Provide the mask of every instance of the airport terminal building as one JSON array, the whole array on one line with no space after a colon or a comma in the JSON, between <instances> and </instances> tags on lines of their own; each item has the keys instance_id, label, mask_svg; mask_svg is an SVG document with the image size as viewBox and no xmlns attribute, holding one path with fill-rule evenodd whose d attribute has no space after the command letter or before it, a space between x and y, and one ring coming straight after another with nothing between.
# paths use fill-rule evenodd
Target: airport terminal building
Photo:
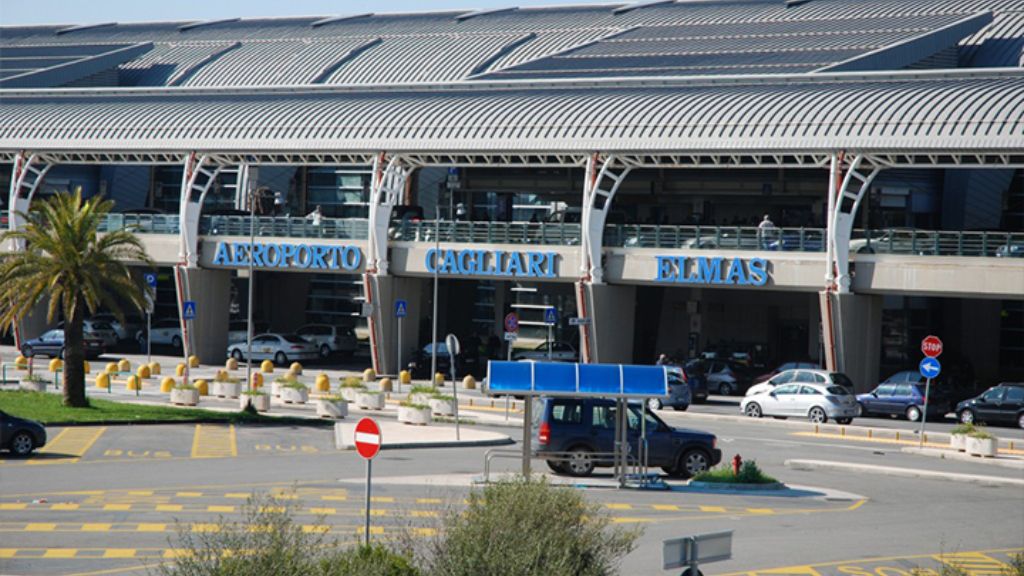
<instances>
[{"instance_id":1,"label":"airport terminal building","mask_svg":"<svg viewBox=\"0 0 1024 576\"><path fill-rule=\"evenodd\" d=\"M899 370L916 368L922 336L937 333L945 339L944 367L985 384L1024 377L1024 0L681 0L471 11L0 28L0 181L3 226L16 229L32 200L77 189L116 201L105 227L136 230L159 269L155 318L178 318L188 347L209 363L224 359L230 322L246 318L249 279L254 277L253 316L277 332L308 323L355 324L379 373L393 373L432 338L432 321L484 356L504 357L503 317L515 311L521 323L516 347L537 347L551 334L589 362L651 363L661 352L683 359L707 352L742 356L770 367L785 361L810 360L849 374L860 391ZM37 317L23 322L21 333L34 338L43 326ZM182 320L184 301L197 303L197 319ZM406 302L407 317L396 318L397 301Z\"/></svg>"}]
</instances>

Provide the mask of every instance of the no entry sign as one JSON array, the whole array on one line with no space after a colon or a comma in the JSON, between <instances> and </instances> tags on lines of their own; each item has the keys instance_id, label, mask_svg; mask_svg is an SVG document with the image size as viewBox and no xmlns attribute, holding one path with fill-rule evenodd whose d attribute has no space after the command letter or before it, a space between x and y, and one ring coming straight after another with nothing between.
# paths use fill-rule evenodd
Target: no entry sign
<instances>
[{"instance_id":1,"label":"no entry sign","mask_svg":"<svg viewBox=\"0 0 1024 576\"><path fill-rule=\"evenodd\" d=\"M921 351L926 357L935 358L941 355L943 350L943 344L940 338L933 335L929 335L921 341Z\"/></svg>"},{"instance_id":2,"label":"no entry sign","mask_svg":"<svg viewBox=\"0 0 1024 576\"><path fill-rule=\"evenodd\" d=\"M356 425L354 434L354 438L356 449L360 456L367 460L371 460L379 453L381 442L381 432L377 423L371 418L362 418Z\"/></svg>"}]
</instances>

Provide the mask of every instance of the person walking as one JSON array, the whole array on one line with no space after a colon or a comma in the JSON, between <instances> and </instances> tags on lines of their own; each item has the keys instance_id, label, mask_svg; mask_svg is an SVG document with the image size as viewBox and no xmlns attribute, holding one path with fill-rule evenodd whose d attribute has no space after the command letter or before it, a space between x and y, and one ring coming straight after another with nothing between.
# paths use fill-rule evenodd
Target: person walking
<instances>
[{"instance_id":1,"label":"person walking","mask_svg":"<svg viewBox=\"0 0 1024 576\"><path fill-rule=\"evenodd\" d=\"M769 241L770 241L776 229L775 225L770 218L769 214L764 214L763 218L758 227L758 234L759 244L762 249L767 249Z\"/></svg>"},{"instance_id":2,"label":"person walking","mask_svg":"<svg viewBox=\"0 0 1024 576\"><path fill-rule=\"evenodd\" d=\"M306 216L307 219L312 220L312 225L315 227L319 227L322 223L322 209L321 205L317 205L315 209Z\"/></svg>"}]
</instances>

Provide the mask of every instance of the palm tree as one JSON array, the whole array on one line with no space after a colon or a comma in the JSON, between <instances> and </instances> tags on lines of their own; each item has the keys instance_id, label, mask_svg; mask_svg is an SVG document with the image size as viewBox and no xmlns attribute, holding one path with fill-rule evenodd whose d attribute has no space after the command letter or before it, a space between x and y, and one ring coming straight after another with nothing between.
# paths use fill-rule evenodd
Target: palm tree
<instances>
[{"instance_id":1,"label":"palm tree","mask_svg":"<svg viewBox=\"0 0 1024 576\"><path fill-rule=\"evenodd\" d=\"M24 243L24 249L9 254L0 261L0 302L11 303L0 310L0 326L10 326L42 301L48 301L48 322L53 322L60 311L63 315L65 344L64 405L86 408L83 339L84 319L102 306L108 309L123 323L123 308L144 309L147 289L140 279L132 277L127 261L153 265L138 237L129 231L121 230L98 234L100 224L113 207L113 202L97 197L83 201L80 188L73 194L59 194L34 206L30 214L21 214L27 223L22 230L0 234L0 245L5 239Z\"/></svg>"}]
</instances>

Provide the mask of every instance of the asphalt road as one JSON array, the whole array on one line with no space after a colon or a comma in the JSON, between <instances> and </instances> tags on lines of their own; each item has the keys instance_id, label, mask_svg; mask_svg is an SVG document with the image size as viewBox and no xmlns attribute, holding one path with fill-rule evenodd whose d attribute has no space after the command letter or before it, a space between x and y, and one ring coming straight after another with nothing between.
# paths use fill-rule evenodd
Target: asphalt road
<instances>
[{"instance_id":1,"label":"asphalt road","mask_svg":"<svg viewBox=\"0 0 1024 576\"><path fill-rule=\"evenodd\" d=\"M0 460L0 573L15 574L138 574L169 556L176 530L203 531L219 516L233 517L252 491L279 492L304 507L297 520L311 529L326 529L341 540L354 540L362 528L364 463L352 452L335 452L330 429L295 427L242 427L177 425L70 428L53 453L28 461ZM803 428L776 421L718 420L693 414L662 411L668 423L714 431L727 458L738 452L791 486L808 487L791 496L735 495L687 490L651 491L581 488L619 524L644 530L637 549L624 560L622 574L661 574L661 540L724 529L735 530L732 560L702 567L705 573L754 572L794 565L787 574L839 574L835 561L881 576L895 576L893 571L876 572L887 561L903 576L911 566L929 564L939 552L969 552L1024 547L1024 489L827 471L796 471L783 465L788 458L818 459L1016 478L1024 477L1019 470L903 454L900 445L808 436ZM392 538L411 524L417 537L428 538L447 508L459 509L473 479L482 473L485 448L384 451L374 465L373 538ZM971 555L978 562L1000 562L1006 552ZM518 470L517 460L495 460L496 470ZM857 560L872 557L920 557L888 561ZM534 461L535 470L547 472L543 463ZM589 483L607 483L605 474ZM62 432L51 428L51 439Z\"/></svg>"}]
</instances>

